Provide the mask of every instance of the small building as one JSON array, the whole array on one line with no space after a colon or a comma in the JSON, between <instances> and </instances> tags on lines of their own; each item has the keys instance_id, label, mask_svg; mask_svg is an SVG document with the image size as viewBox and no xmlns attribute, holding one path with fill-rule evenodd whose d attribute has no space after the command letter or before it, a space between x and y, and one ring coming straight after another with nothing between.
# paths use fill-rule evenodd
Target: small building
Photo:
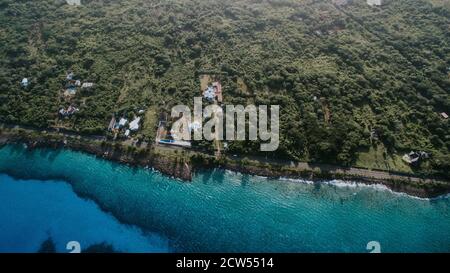
<instances>
[{"instance_id":1,"label":"small building","mask_svg":"<svg viewBox=\"0 0 450 273\"><path fill-rule=\"evenodd\" d=\"M135 118L131 123L130 121L129 128L131 131L135 131L139 129L139 123L141 118L139 117Z\"/></svg>"},{"instance_id":2,"label":"small building","mask_svg":"<svg viewBox=\"0 0 450 273\"><path fill-rule=\"evenodd\" d=\"M447 118L449 117L447 113L443 112L439 114L445 119L449 119Z\"/></svg>"},{"instance_id":3,"label":"small building","mask_svg":"<svg viewBox=\"0 0 450 273\"><path fill-rule=\"evenodd\" d=\"M78 111L79 111L79 109L74 107L72 105L68 107L67 112L69 115L73 114Z\"/></svg>"},{"instance_id":4,"label":"small building","mask_svg":"<svg viewBox=\"0 0 450 273\"><path fill-rule=\"evenodd\" d=\"M119 121L119 128L124 127L128 121L127 119L123 118L122 117Z\"/></svg>"},{"instance_id":5,"label":"small building","mask_svg":"<svg viewBox=\"0 0 450 273\"><path fill-rule=\"evenodd\" d=\"M383 0L367 0L367 4L370 6L379 6L383 5Z\"/></svg>"},{"instance_id":6,"label":"small building","mask_svg":"<svg viewBox=\"0 0 450 273\"><path fill-rule=\"evenodd\" d=\"M75 95L76 93L76 88L73 86L71 86L67 88L66 91L68 95Z\"/></svg>"},{"instance_id":7,"label":"small building","mask_svg":"<svg viewBox=\"0 0 450 273\"><path fill-rule=\"evenodd\" d=\"M82 84L81 88L84 89L88 88L92 88L94 84L89 82L86 82Z\"/></svg>"},{"instance_id":8,"label":"small building","mask_svg":"<svg viewBox=\"0 0 450 273\"><path fill-rule=\"evenodd\" d=\"M430 154L426 152L422 151L418 152L421 159L428 159L430 156Z\"/></svg>"},{"instance_id":9,"label":"small building","mask_svg":"<svg viewBox=\"0 0 450 273\"><path fill-rule=\"evenodd\" d=\"M370 135L371 139L378 140L379 138L377 131L374 129L370 132Z\"/></svg>"},{"instance_id":10,"label":"small building","mask_svg":"<svg viewBox=\"0 0 450 273\"><path fill-rule=\"evenodd\" d=\"M59 113L63 116L69 116L74 114L79 111L79 109L71 105L71 107L70 105L67 109L61 108L59 111Z\"/></svg>"},{"instance_id":11,"label":"small building","mask_svg":"<svg viewBox=\"0 0 450 273\"><path fill-rule=\"evenodd\" d=\"M402 158L406 163L410 164L414 164L418 162L420 158L420 155L417 153L412 151L408 154L405 154Z\"/></svg>"},{"instance_id":12,"label":"small building","mask_svg":"<svg viewBox=\"0 0 450 273\"><path fill-rule=\"evenodd\" d=\"M74 84L76 85L74 86L81 86L81 81L80 80L76 80Z\"/></svg>"},{"instance_id":13,"label":"small building","mask_svg":"<svg viewBox=\"0 0 450 273\"><path fill-rule=\"evenodd\" d=\"M29 84L29 82L27 78L23 78L21 82L21 86L23 87L27 87Z\"/></svg>"},{"instance_id":14,"label":"small building","mask_svg":"<svg viewBox=\"0 0 450 273\"><path fill-rule=\"evenodd\" d=\"M66 0L66 2L68 5L79 6L81 5L81 0Z\"/></svg>"},{"instance_id":15,"label":"small building","mask_svg":"<svg viewBox=\"0 0 450 273\"><path fill-rule=\"evenodd\" d=\"M127 129L124 134L127 138L130 134L130 131L131 130Z\"/></svg>"},{"instance_id":16,"label":"small building","mask_svg":"<svg viewBox=\"0 0 450 273\"><path fill-rule=\"evenodd\" d=\"M413 151L412 150L409 154L405 154L402 158L406 163L413 165L419 163L420 160L424 160L429 158L430 156L430 154L426 152L422 151L417 152Z\"/></svg>"},{"instance_id":17,"label":"small building","mask_svg":"<svg viewBox=\"0 0 450 273\"><path fill-rule=\"evenodd\" d=\"M66 76L66 80L73 80L74 73L72 72L68 73Z\"/></svg>"}]
</instances>

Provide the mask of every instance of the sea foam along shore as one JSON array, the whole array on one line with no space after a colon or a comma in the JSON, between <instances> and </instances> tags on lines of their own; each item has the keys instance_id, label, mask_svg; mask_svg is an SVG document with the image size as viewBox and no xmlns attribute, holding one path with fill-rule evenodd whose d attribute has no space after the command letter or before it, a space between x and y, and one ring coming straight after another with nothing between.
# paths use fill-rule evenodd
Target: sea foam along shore
<instances>
[{"instance_id":1,"label":"sea foam along shore","mask_svg":"<svg viewBox=\"0 0 450 273\"><path fill-rule=\"evenodd\" d=\"M404 196L420 200L428 201L440 199L445 198L450 198L450 193L445 193L441 195L434 197L421 197L413 195L403 192L394 191L387 186L383 184L371 184L355 181L346 180L341 180L335 179L330 181L324 180L326 181L316 182L312 181L303 179L296 179L284 177L281 177L280 180L292 183L298 183L309 184L320 183L338 187L343 188L370 188L376 190L383 191L387 191L393 194Z\"/></svg>"},{"instance_id":2,"label":"sea foam along shore","mask_svg":"<svg viewBox=\"0 0 450 273\"><path fill-rule=\"evenodd\" d=\"M298 178L286 177L282 176L276 179L289 183L296 183L307 184L311 185L316 183L329 185L338 187L343 188L370 188L376 190L385 191L389 191L390 193L417 199L420 200L433 200L450 197L450 193L443 193L439 195L433 196L418 196L407 192L397 191L382 183L368 183L363 181L334 179L330 180L317 180L315 181L303 178ZM256 175L255 176L262 179L268 179L271 177ZM227 172L232 173L239 173L228 169Z\"/></svg>"}]
</instances>

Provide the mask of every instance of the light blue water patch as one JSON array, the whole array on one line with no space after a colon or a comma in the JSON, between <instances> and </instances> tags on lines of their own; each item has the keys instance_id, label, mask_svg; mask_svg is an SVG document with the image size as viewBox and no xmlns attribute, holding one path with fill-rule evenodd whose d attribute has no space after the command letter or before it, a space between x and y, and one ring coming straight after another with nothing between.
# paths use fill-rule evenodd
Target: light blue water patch
<instances>
[{"instance_id":1,"label":"light blue water patch","mask_svg":"<svg viewBox=\"0 0 450 273\"><path fill-rule=\"evenodd\" d=\"M104 243L111 245L116 251L127 252L168 252L167 242L157 236L143 233L139 228L119 223L113 216L102 211L93 201L82 199L73 192L70 185L60 181L18 180L0 173L0 252L36 252L41 246L43 242L49 238L53 240L57 252L69 252L66 248L66 244L70 241L79 241L82 250L92 245Z\"/></svg>"},{"instance_id":2,"label":"light blue water patch","mask_svg":"<svg viewBox=\"0 0 450 273\"><path fill-rule=\"evenodd\" d=\"M299 183L268 179L217 170L198 173L190 183L178 181L150 170L135 168L106 161L87 154L65 150L42 150L26 151L20 146L6 146L0 150L0 172L24 178L45 180L50 179L68 181L77 194L93 200L104 210L110 212L122 222L134 224L149 232L168 239L170 250L186 252L367 252L366 246L369 241L379 241L383 252L450 252L450 198L442 198L434 200L422 200L384 190L361 186L343 187L325 184ZM98 226L94 225L90 229L97 230Z\"/></svg>"}]
</instances>

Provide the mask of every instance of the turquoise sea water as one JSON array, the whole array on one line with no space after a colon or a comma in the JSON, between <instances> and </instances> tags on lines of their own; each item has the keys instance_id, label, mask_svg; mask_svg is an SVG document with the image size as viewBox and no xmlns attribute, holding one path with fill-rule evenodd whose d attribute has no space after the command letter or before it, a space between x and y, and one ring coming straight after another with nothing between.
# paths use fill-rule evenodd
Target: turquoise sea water
<instances>
[{"instance_id":1,"label":"turquoise sea water","mask_svg":"<svg viewBox=\"0 0 450 273\"><path fill-rule=\"evenodd\" d=\"M236 252L368 252L365 247L369 241L379 241L382 252L450 252L450 201L448 197L430 200L413 198L384 189L353 185L343 186L338 183L311 183L274 180L217 170L197 174L191 183L182 182L162 175L155 171L130 167L102 160L86 154L65 150L41 150L27 151L21 146L7 146L0 149L0 196L0 251L35 251L49 235L54 239L58 251L65 252L65 242L75 240L84 245L107 242L120 251Z\"/></svg>"}]
</instances>

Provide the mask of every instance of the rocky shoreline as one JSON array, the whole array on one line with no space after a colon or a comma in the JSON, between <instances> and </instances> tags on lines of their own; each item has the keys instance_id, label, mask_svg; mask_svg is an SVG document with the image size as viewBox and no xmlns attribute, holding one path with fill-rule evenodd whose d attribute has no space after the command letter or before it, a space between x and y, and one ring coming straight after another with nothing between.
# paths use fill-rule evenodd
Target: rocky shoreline
<instances>
[{"instance_id":1,"label":"rocky shoreline","mask_svg":"<svg viewBox=\"0 0 450 273\"><path fill-rule=\"evenodd\" d=\"M159 157L154 154L143 156L127 153L114 147L107 147L94 143L73 140L61 139L48 139L44 137L28 137L12 135L7 136L3 135L0 138L0 145L13 144L26 144L27 149L45 148L56 149L62 149L64 148L91 154L104 159L128 165L144 167L152 167L164 174L188 181L192 180L192 171L190 166L185 162L178 162L166 157Z\"/></svg>"},{"instance_id":2,"label":"rocky shoreline","mask_svg":"<svg viewBox=\"0 0 450 273\"><path fill-rule=\"evenodd\" d=\"M405 193L409 195L421 198L434 198L445 195L450 194L450 184L437 182L433 184L428 184L416 185L407 180L385 180L361 177L350 175L345 175L329 173L310 172L306 171L302 173L288 173L269 171L265 169L234 166L227 165L225 169L226 169L241 173L266 177L276 179L281 179L281 178L297 180L302 179L320 183L322 181L337 180L341 180L345 182L355 182L370 185L383 185L395 192Z\"/></svg>"},{"instance_id":3,"label":"rocky shoreline","mask_svg":"<svg viewBox=\"0 0 450 273\"><path fill-rule=\"evenodd\" d=\"M221 168L241 173L272 178L304 179L317 182L336 179L340 180L364 183L365 184L381 184L396 192L402 192L414 196L424 198L433 198L450 193L450 182L428 180L420 182L413 182L410 178L406 177L403 179L378 179L370 177L364 177L334 172L311 170L300 170L265 164L246 164L241 161L225 160L216 160L213 158L202 157L199 161L191 158L187 159L181 156L169 156L160 154L152 149L135 150L119 145L110 145L112 143L88 141L80 137L66 137L59 135L55 135L51 138L46 135L33 135L11 133L2 131L0 134L0 145L25 143L28 149L42 148L61 149L63 148L92 154L100 158L134 166L145 167L150 167L166 175L186 181L191 181L194 173L201 170L209 170L215 168Z\"/></svg>"}]
</instances>

